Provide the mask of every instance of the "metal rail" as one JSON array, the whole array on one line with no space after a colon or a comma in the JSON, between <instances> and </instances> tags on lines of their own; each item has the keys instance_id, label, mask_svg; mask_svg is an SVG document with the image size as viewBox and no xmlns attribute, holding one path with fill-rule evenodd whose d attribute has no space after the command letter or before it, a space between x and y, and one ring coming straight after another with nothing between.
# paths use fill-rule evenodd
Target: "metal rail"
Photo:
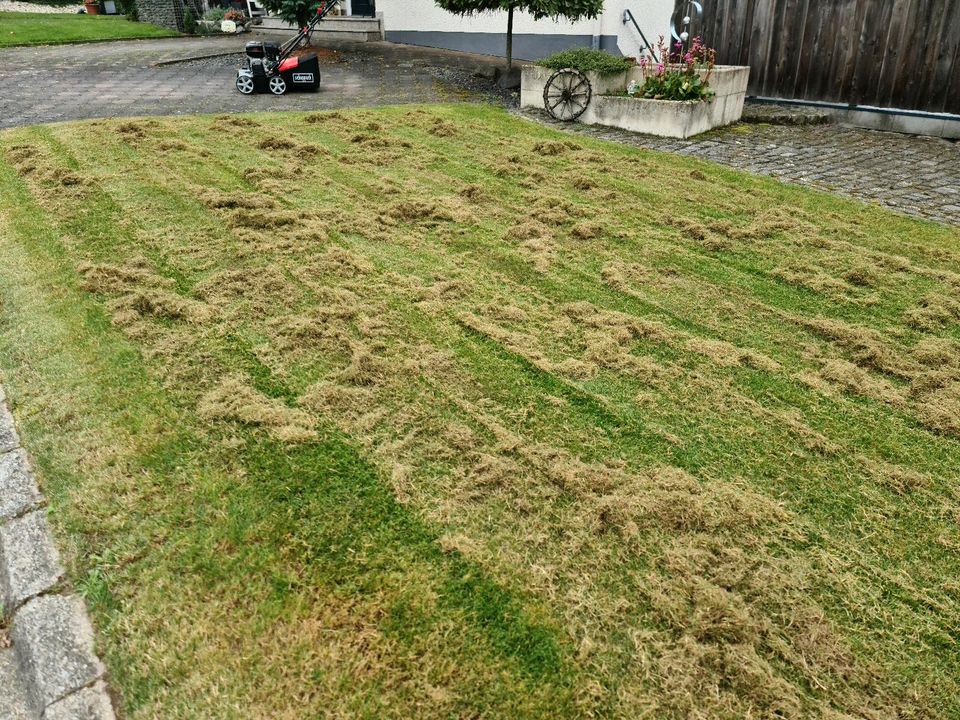
<instances>
[{"instance_id":1,"label":"metal rail","mask_svg":"<svg viewBox=\"0 0 960 720\"><path fill-rule=\"evenodd\" d=\"M658 63L660 62L658 57L639 26L630 9L624 9L622 21L625 24L631 22L640 36L643 42L654 61Z\"/></svg>"}]
</instances>

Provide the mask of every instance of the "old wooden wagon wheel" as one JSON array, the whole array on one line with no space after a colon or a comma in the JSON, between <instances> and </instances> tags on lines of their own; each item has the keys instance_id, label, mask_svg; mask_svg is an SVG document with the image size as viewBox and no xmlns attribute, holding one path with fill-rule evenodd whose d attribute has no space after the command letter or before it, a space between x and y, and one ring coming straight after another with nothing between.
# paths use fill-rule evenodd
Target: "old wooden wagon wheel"
<instances>
[{"instance_id":1,"label":"old wooden wagon wheel","mask_svg":"<svg viewBox=\"0 0 960 720\"><path fill-rule=\"evenodd\" d=\"M543 95L545 108L554 119L562 121L574 121L586 110L592 96L592 87L587 77L581 72L572 68L564 68L552 74L545 83Z\"/></svg>"}]
</instances>

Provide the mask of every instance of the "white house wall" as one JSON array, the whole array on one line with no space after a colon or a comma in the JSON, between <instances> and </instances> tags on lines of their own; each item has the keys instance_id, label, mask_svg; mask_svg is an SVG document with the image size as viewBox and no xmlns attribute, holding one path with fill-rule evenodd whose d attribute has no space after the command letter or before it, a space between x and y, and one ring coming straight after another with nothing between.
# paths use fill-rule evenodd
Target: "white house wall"
<instances>
[{"instance_id":1,"label":"white house wall","mask_svg":"<svg viewBox=\"0 0 960 720\"><path fill-rule=\"evenodd\" d=\"M546 19L537 21L525 13L514 13L514 58L536 60L557 51L577 47L597 47L616 53L636 57L642 48L641 38L632 24L623 24L624 9L630 9L647 38L653 45L661 34L668 35L674 0L607 0L600 18L573 23ZM485 13L470 17L461 17L442 10L431 0L377 0L377 14L382 14L386 39L391 41L503 56L505 52L507 12Z\"/></svg>"}]
</instances>

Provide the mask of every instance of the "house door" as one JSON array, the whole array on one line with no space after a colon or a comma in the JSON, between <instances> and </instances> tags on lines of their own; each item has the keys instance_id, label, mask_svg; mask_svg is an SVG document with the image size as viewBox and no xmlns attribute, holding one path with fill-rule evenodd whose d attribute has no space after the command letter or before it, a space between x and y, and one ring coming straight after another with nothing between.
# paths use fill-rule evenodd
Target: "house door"
<instances>
[{"instance_id":1,"label":"house door","mask_svg":"<svg viewBox=\"0 0 960 720\"><path fill-rule=\"evenodd\" d=\"M375 0L351 0L351 16L363 16L374 17L376 12L375 9Z\"/></svg>"}]
</instances>

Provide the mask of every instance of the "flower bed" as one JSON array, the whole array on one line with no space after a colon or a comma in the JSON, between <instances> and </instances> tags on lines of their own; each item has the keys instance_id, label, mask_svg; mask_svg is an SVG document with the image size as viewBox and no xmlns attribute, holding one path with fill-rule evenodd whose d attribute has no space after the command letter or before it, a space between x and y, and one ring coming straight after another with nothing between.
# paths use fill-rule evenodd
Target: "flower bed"
<instances>
[{"instance_id":1,"label":"flower bed","mask_svg":"<svg viewBox=\"0 0 960 720\"><path fill-rule=\"evenodd\" d=\"M578 120L586 124L605 125L637 132L668 137L685 138L737 121L741 118L749 75L749 66L717 66L691 67L690 74L710 89L705 100L670 100L640 97L642 87L656 88L656 83L646 84L651 77L657 78L664 68L654 69L648 64L637 65L621 72L602 74L589 70L584 72L591 84L593 94L590 103ZM544 108L543 95L545 84L554 72L553 68L535 65L522 68L520 107ZM683 65L667 66L666 71L677 68L683 71ZM628 88L637 94L627 95Z\"/></svg>"}]
</instances>

